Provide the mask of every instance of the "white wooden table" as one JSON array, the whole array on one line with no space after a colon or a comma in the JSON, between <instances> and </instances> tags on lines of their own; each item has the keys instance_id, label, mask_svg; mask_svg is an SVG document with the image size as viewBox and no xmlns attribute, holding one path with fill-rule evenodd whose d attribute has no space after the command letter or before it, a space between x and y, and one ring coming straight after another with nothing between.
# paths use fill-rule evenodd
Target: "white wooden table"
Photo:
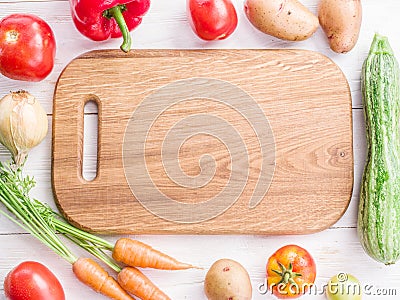
<instances>
[{"instance_id":1,"label":"white wooden table","mask_svg":"<svg viewBox=\"0 0 400 300\"><path fill-rule=\"evenodd\" d=\"M328 56L341 67L350 84L353 100L355 179L353 196L347 212L334 226L322 232L305 236L134 236L180 259L207 268L217 259L225 257L234 259L243 264L250 274L253 286L253 299L274 299L270 294L262 295L257 288L264 281L266 260L278 247L291 243L301 245L310 251L317 264L316 290L301 299L326 299L322 291L328 279L338 272L349 272L358 277L365 289L364 299L400 299L400 265L386 266L375 262L363 252L356 233L356 221L360 181L365 158L365 142L364 123L360 91L360 71L375 31L388 36L393 47L400 60L399 18L400 2L395 0L374 1L370 0L363 1L363 22L359 42L351 53L344 55L334 54L329 48L321 29L307 41L295 43L284 42L258 32L248 22L243 12L243 0L234 0L239 16L239 26L233 35L225 41L207 43L200 40L193 34L186 20L185 0L153 0L151 8L140 27L133 32L133 47L154 49L159 48L183 49L188 48L298 48L318 51ZM0 77L0 96L4 95L10 91L21 89L28 90L39 99L47 111L49 124L52 120L52 97L56 80L67 63L80 54L93 49L118 48L120 40L96 43L85 38L76 31L71 19L68 0L0 0L0 19L12 13L33 13L45 19L55 32L57 43L56 65L50 76L40 83L31 83L14 81ZM58 257L39 242L3 217L0 217L0 282L2 283L6 274L12 267L25 260L33 260L41 262L50 268L60 280L65 290L67 299L105 299L80 283L74 277L70 265ZM195 270L172 272L145 270L146 274L173 299L205 299L203 292L203 282L206 270ZM50 176L51 136L51 131L44 142L32 151L26 166L26 173L35 176L37 183L32 195L54 207ZM303 0L305 5L315 12L318 0ZM9 155L1 146L0 159L7 160ZM0 283L0 298L5 298ZM109 236L110 241L116 240L117 236Z\"/></svg>"}]
</instances>

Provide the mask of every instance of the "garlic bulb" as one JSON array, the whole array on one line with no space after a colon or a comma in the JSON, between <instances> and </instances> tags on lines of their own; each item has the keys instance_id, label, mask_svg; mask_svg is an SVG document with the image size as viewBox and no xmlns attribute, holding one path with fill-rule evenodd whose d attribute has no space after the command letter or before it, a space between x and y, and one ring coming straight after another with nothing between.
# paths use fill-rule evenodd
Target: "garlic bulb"
<instances>
[{"instance_id":1,"label":"garlic bulb","mask_svg":"<svg viewBox=\"0 0 400 300\"><path fill-rule=\"evenodd\" d=\"M30 149L39 144L44 138L48 131L48 123L46 113L40 104L32 95L25 91L20 91L16 92L12 92L4 97L0 101L0 141L11 153L15 163L18 167L23 164Z\"/></svg>"}]
</instances>

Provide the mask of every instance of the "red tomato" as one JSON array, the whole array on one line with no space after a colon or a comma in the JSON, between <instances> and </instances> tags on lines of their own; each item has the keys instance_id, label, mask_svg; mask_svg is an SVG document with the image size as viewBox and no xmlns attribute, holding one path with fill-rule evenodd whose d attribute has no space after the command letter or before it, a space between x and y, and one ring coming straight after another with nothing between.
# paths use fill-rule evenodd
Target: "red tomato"
<instances>
[{"instance_id":1,"label":"red tomato","mask_svg":"<svg viewBox=\"0 0 400 300\"><path fill-rule=\"evenodd\" d=\"M34 81L39 81L44 79L50 73L53 68L56 49L56 44L53 32L47 23L37 16L25 14L12 14L0 21L0 72L5 76L15 80Z\"/></svg>"},{"instance_id":2,"label":"red tomato","mask_svg":"<svg viewBox=\"0 0 400 300\"><path fill-rule=\"evenodd\" d=\"M14 300L65 300L65 295L63 289L60 283L53 273L45 266L37 262L28 261L20 264L8 273L4 282L4 289L7 299Z\"/></svg>"},{"instance_id":3,"label":"red tomato","mask_svg":"<svg viewBox=\"0 0 400 300\"><path fill-rule=\"evenodd\" d=\"M201 39L208 40L221 40L226 38L233 33L237 26L238 20L235 8L230 0L187 0L187 13L190 24L193 30Z\"/></svg>"},{"instance_id":4,"label":"red tomato","mask_svg":"<svg viewBox=\"0 0 400 300\"><path fill-rule=\"evenodd\" d=\"M316 266L312 257L308 251L296 245L287 245L277 250L269 259L267 265L267 282L268 288L277 298L296 298L304 294L314 283L316 276Z\"/></svg>"}]
</instances>

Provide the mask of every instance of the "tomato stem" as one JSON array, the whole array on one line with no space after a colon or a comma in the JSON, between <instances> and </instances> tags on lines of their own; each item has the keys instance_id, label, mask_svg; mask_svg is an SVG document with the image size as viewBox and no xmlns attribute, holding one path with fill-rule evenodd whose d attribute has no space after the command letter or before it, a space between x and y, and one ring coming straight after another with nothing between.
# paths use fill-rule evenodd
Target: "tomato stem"
<instances>
[{"instance_id":1,"label":"tomato stem","mask_svg":"<svg viewBox=\"0 0 400 300\"><path fill-rule=\"evenodd\" d=\"M6 41L10 43L16 43L18 40L19 34L18 32L14 30L11 30L6 33Z\"/></svg>"},{"instance_id":2,"label":"tomato stem","mask_svg":"<svg viewBox=\"0 0 400 300\"><path fill-rule=\"evenodd\" d=\"M297 283L295 282L294 278L302 276L302 274L295 272L293 272L293 267L292 263L289 263L289 265L287 269L283 264L278 261L278 264L280 268L280 271L272 269L274 270L271 270L277 274L277 275L281 276L281 281L280 279L279 284L283 284L286 285L289 283L296 287L297 288L299 288Z\"/></svg>"}]
</instances>

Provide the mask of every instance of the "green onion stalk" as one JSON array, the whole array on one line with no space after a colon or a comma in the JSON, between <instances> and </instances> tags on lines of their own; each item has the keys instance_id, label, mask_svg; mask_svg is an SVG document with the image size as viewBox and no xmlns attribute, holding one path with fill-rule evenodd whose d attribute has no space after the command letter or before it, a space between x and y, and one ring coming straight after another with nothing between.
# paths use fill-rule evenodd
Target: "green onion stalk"
<instances>
[{"instance_id":1,"label":"green onion stalk","mask_svg":"<svg viewBox=\"0 0 400 300\"><path fill-rule=\"evenodd\" d=\"M24 178L20 167L16 167L14 164L6 165L0 162L0 200L4 205L14 216L14 218L4 210L0 210L0 213L27 231L31 233L31 234L65 260L72 264L78 259L63 243L55 233L53 229L49 225L41 213L27 195L29 191L35 184L32 178L28 176Z\"/></svg>"},{"instance_id":2,"label":"green onion stalk","mask_svg":"<svg viewBox=\"0 0 400 300\"><path fill-rule=\"evenodd\" d=\"M36 199L31 199L29 195L30 190L35 186L35 182L33 178L29 176L24 177L22 173L22 167L17 167L12 163L6 165L0 161L0 202L16 217L14 218L3 210L0 210L0 213L30 233L51 249L57 254L72 264L78 259L63 243L59 238L57 233L61 233L68 239L105 263L111 268L117 272L121 271L120 266L108 255L103 250L113 250L113 245L109 242L94 235L79 229L71 225L49 206Z\"/></svg>"}]
</instances>

